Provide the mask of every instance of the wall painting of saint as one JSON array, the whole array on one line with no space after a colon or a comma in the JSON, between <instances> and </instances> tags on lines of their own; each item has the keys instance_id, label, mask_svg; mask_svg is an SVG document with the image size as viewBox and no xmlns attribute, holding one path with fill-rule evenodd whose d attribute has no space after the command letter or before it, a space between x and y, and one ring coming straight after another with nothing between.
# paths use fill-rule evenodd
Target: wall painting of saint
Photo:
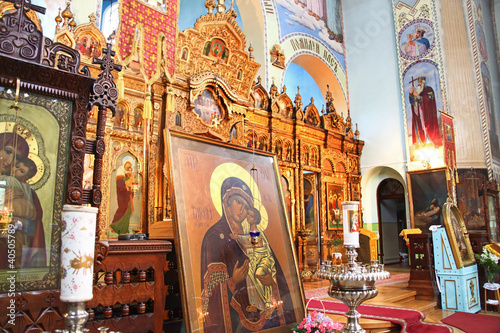
<instances>
[{"instance_id":1,"label":"wall painting of saint","mask_svg":"<svg viewBox=\"0 0 500 333\"><path fill-rule=\"evenodd\" d=\"M112 173L110 178L112 179L110 186L110 198L117 198L114 200L110 200L109 208L109 231L108 236L115 239L118 235L125 234L132 234L141 228L140 210L142 190L142 176L139 172L139 164L137 158L127 151L126 153L119 155L116 161L116 168Z\"/></svg>"},{"instance_id":2,"label":"wall painting of saint","mask_svg":"<svg viewBox=\"0 0 500 333\"><path fill-rule=\"evenodd\" d=\"M441 114L437 111L443 110L443 103L440 84L439 74L437 64L429 60L416 62L407 68L403 75L408 140L410 159L409 169L414 169L417 161L423 168L428 167L427 163L438 161L439 165L432 165L432 167L444 166L443 151L443 139Z\"/></svg>"}]
</instances>

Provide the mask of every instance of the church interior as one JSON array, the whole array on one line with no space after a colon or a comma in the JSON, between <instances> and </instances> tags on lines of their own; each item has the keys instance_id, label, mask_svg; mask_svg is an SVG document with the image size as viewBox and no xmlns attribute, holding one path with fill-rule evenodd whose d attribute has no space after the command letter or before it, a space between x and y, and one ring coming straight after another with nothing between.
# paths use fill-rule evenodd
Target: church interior
<instances>
[{"instance_id":1,"label":"church interior","mask_svg":"<svg viewBox=\"0 0 500 333\"><path fill-rule=\"evenodd\" d=\"M500 327L500 221L500 47L500 0L5 0L0 2L0 303L1 332L52 332L66 328L70 332L217 332L292 331L313 308L310 301L315 298L327 303L339 292L370 294L369 306L389 302L388 294L411 294L401 309L416 309L422 301L440 311L433 319L435 332L468 332L441 319L456 313L481 314L498 319L491 332ZM348 332L413 332L398 321L371 318L363 312L360 327L349 326ZM359 290L348 271L367 281ZM346 316L331 310L333 320L346 324ZM328 314L323 302L317 310ZM347 316L348 325L359 319ZM388 279L387 285L374 281Z\"/></svg>"}]
</instances>

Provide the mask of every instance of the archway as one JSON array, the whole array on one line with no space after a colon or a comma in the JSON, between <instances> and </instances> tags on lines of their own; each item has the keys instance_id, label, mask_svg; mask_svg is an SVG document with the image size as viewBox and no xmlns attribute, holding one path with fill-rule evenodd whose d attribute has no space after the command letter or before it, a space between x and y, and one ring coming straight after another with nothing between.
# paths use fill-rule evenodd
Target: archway
<instances>
[{"instance_id":1,"label":"archway","mask_svg":"<svg viewBox=\"0 0 500 333\"><path fill-rule=\"evenodd\" d=\"M303 68L312 78L321 92L323 100L328 88L332 95L334 100L333 103L336 109L339 114L343 113L346 118L348 110L347 100L341 84L336 76L325 62L318 57L307 53L298 53L291 60L291 62ZM282 82L284 82L288 65L283 74ZM301 94L304 100L309 98L311 96L305 96ZM319 110L322 105L316 105Z\"/></svg>"},{"instance_id":2,"label":"archway","mask_svg":"<svg viewBox=\"0 0 500 333\"><path fill-rule=\"evenodd\" d=\"M403 184L394 178L387 178L380 183L377 189L377 206L379 231L380 253L382 262L388 264L398 262L402 259L406 260L408 252L405 242L399 235L402 230L406 228L406 215L405 192Z\"/></svg>"}]
</instances>

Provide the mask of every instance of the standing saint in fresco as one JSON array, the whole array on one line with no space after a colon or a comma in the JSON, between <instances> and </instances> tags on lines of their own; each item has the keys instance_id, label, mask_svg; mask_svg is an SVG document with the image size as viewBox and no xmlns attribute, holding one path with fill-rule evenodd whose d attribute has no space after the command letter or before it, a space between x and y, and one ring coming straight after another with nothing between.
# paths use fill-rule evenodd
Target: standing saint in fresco
<instances>
[{"instance_id":1,"label":"standing saint in fresco","mask_svg":"<svg viewBox=\"0 0 500 333\"><path fill-rule=\"evenodd\" d=\"M295 313L283 310L293 308L284 274L269 245L268 252L262 259L274 261L274 273L268 268L259 270L257 265L251 271L248 250L248 246L239 240L247 237L237 237L245 234L243 223L249 216L249 210L255 214L254 207L254 198L248 185L240 179L235 177L229 177L222 182L221 193L222 215L218 222L211 226L204 235L201 251L201 261L202 311L204 315L204 332L251 332L284 325L295 321ZM272 298L268 302L271 306L264 310L250 301L249 289L253 284L246 280L249 274L254 275L250 278L263 286L271 288ZM258 216L251 215L250 220L255 226ZM255 290L254 296L262 297L262 292ZM263 240L267 240L263 235Z\"/></svg>"},{"instance_id":2,"label":"standing saint in fresco","mask_svg":"<svg viewBox=\"0 0 500 333\"><path fill-rule=\"evenodd\" d=\"M133 185L135 182L135 177L133 173L133 168L131 160L126 160L118 169L116 175L116 185L117 201L118 207L116 211L110 227L117 235L129 233L130 219L134 209L133 202L134 191L133 190Z\"/></svg>"},{"instance_id":3,"label":"standing saint in fresco","mask_svg":"<svg viewBox=\"0 0 500 333\"><path fill-rule=\"evenodd\" d=\"M425 144L428 138L435 147L442 146L441 130L439 126L436 103L436 97L434 91L430 86L426 85L426 77L418 77L418 87L414 86L414 80L412 80L413 87L412 85L409 95L409 100L411 105L412 115L412 140L413 144Z\"/></svg>"}]
</instances>

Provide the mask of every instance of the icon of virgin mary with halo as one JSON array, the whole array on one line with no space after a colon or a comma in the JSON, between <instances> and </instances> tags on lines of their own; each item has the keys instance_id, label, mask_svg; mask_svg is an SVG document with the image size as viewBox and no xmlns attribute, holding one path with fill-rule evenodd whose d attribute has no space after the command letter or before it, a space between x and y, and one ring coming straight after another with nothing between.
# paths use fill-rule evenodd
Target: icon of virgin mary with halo
<instances>
[{"instance_id":1,"label":"icon of virgin mary with halo","mask_svg":"<svg viewBox=\"0 0 500 333\"><path fill-rule=\"evenodd\" d=\"M264 233L269 221L266 209L261 201L259 190L250 174L240 166L233 163L225 163L218 166L212 174L210 185L212 198L214 205L221 216L219 220L207 230L204 236L201 251L201 276L203 325L206 332L228 332L255 331L285 325L296 321L288 286L281 268ZM262 219L258 225L263 242L254 249L244 241L250 229L249 212L256 210Z\"/></svg>"}]
</instances>

